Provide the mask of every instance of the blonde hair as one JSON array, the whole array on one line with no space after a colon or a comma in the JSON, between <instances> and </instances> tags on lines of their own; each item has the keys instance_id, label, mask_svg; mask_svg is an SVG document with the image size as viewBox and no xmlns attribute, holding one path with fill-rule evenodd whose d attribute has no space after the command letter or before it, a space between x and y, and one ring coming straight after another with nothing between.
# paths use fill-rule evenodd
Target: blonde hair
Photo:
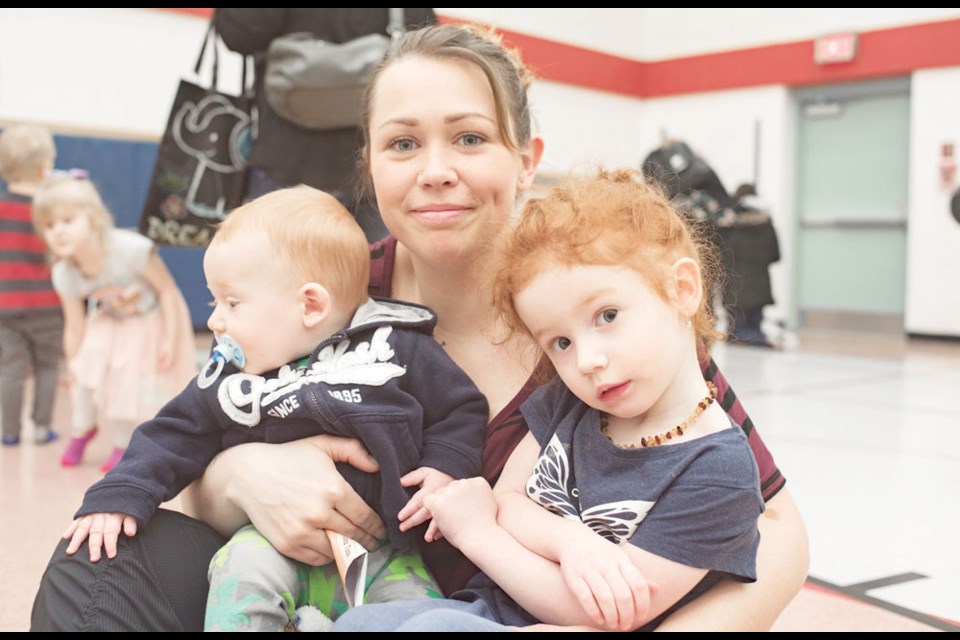
<instances>
[{"instance_id":1,"label":"blonde hair","mask_svg":"<svg viewBox=\"0 0 960 640\"><path fill-rule=\"evenodd\" d=\"M8 182L16 182L38 176L44 168L52 168L56 157L56 151L52 135L45 127L29 124L19 124L7 127L0 134L0 175Z\"/></svg>"},{"instance_id":2,"label":"blonde hair","mask_svg":"<svg viewBox=\"0 0 960 640\"><path fill-rule=\"evenodd\" d=\"M675 209L661 189L644 181L639 172L626 169L607 171L601 169L594 176L570 179L564 184L552 188L544 198L528 200L517 223L499 238L491 284L496 308L511 331L530 335L514 307L515 297L525 288L544 265L551 261L564 266L587 265L614 265L627 267L637 271L663 300L670 303L667 285L668 269L680 258L689 257L699 265L703 284L703 297L692 321L702 355L721 334L716 330L711 301L712 282L718 273L716 252L706 239L706 230L685 218Z\"/></svg>"},{"instance_id":3,"label":"blonde hair","mask_svg":"<svg viewBox=\"0 0 960 640\"><path fill-rule=\"evenodd\" d=\"M327 193L305 185L300 185L270 192L232 211L218 227L212 242L227 239L241 229L257 228L263 231L279 258L306 282L317 282L327 288L339 303L355 308L366 300L370 269L369 245L362 230L348 211L336 198Z\"/></svg>"},{"instance_id":4,"label":"blonde hair","mask_svg":"<svg viewBox=\"0 0 960 640\"><path fill-rule=\"evenodd\" d=\"M41 183L33 197L32 210L32 221L37 232L42 238L44 228L49 220L66 209L75 214L83 214L89 217L92 228L104 247L108 233L114 226L114 220L93 183L89 179L76 177L66 174L59 174L47 178Z\"/></svg>"}]
</instances>

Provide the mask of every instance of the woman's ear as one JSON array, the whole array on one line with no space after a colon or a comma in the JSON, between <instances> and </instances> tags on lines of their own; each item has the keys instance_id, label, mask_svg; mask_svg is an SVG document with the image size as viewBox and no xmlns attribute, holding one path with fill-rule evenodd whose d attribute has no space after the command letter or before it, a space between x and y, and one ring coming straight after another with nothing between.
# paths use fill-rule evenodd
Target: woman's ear
<instances>
[{"instance_id":1,"label":"woman's ear","mask_svg":"<svg viewBox=\"0 0 960 640\"><path fill-rule=\"evenodd\" d=\"M521 152L521 170L518 179L517 187L518 191L527 191L532 185L539 165L542 158L544 147L544 143L541 137L534 136L527 145L526 149Z\"/></svg>"},{"instance_id":2,"label":"woman's ear","mask_svg":"<svg viewBox=\"0 0 960 640\"><path fill-rule=\"evenodd\" d=\"M318 283L311 282L303 285L298 292L298 297L302 311L303 324L308 329L312 329L325 320L330 313L332 305L332 298L328 290Z\"/></svg>"},{"instance_id":3,"label":"woman's ear","mask_svg":"<svg viewBox=\"0 0 960 640\"><path fill-rule=\"evenodd\" d=\"M704 294L701 273L698 265L694 260L685 257L677 260L671 267L673 275L673 290L674 302L679 312L688 318L692 318L698 310Z\"/></svg>"}]
</instances>

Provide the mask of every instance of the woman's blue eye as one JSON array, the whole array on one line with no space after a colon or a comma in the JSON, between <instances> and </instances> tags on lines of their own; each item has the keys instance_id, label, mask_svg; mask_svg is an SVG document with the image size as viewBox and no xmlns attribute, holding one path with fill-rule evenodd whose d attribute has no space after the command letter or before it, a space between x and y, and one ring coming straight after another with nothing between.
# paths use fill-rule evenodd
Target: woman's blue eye
<instances>
[{"instance_id":1,"label":"woman's blue eye","mask_svg":"<svg viewBox=\"0 0 960 640\"><path fill-rule=\"evenodd\" d=\"M393 147L398 151L403 152L412 151L415 146L412 140L408 139L400 139L393 142Z\"/></svg>"},{"instance_id":2,"label":"woman's blue eye","mask_svg":"<svg viewBox=\"0 0 960 640\"><path fill-rule=\"evenodd\" d=\"M554 340L553 347L558 350L565 350L570 347L571 341L567 338L563 337L559 337Z\"/></svg>"},{"instance_id":3,"label":"woman's blue eye","mask_svg":"<svg viewBox=\"0 0 960 640\"><path fill-rule=\"evenodd\" d=\"M462 143L466 146L475 146L480 144L484 142L484 138L476 134L466 134L461 137Z\"/></svg>"},{"instance_id":4,"label":"woman's blue eye","mask_svg":"<svg viewBox=\"0 0 960 640\"><path fill-rule=\"evenodd\" d=\"M618 313L618 309L606 309L599 314L598 318L599 324L607 324L612 323L615 318L617 317Z\"/></svg>"}]
</instances>

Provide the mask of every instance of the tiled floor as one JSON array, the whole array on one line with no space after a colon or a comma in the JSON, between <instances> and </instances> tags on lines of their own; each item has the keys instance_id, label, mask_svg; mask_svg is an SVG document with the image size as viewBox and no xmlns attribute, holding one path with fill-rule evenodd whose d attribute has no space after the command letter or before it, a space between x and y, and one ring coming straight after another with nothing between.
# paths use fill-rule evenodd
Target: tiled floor
<instances>
[{"instance_id":1,"label":"tiled floor","mask_svg":"<svg viewBox=\"0 0 960 640\"><path fill-rule=\"evenodd\" d=\"M811 581L780 619L775 631L917 631L960 630L960 511L951 489L960 486L960 343L912 340L857 334L819 334L808 332L795 339L796 348L780 352L719 344L714 354L741 397L782 469L805 518L811 541ZM63 470L57 463L64 442L37 447L29 444L0 451L0 631L23 631L28 628L30 608L43 568L60 532L65 528L86 487L101 476L97 469L111 447L104 437L92 443L84 466ZM57 407L57 424L66 423L66 402ZM210 338L200 335L198 345L208 347Z\"/></svg>"}]
</instances>

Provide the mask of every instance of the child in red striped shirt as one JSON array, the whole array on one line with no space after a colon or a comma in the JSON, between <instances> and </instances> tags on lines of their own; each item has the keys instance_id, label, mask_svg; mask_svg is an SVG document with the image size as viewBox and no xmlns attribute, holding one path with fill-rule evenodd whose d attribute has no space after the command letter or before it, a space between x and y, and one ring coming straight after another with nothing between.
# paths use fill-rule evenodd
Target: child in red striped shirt
<instances>
[{"instance_id":1,"label":"child in red striped shirt","mask_svg":"<svg viewBox=\"0 0 960 640\"><path fill-rule=\"evenodd\" d=\"M35 190L54 165L56 153L52 135L46 128L28 123L8 126L0 134L0 175L6 183L6 190L0 188L0 351L3 365L0 371L0 404L2 411L2 446L19 445L22 426L21 419L26 380L32 371L34 378L34 388L32 414L34 443L43 444L56 440L57 434L50 428L59 377L64 325L60 301L53 288L44 244L34 231L31 219L32 198Z\"/></svg>"}]
</instances>

